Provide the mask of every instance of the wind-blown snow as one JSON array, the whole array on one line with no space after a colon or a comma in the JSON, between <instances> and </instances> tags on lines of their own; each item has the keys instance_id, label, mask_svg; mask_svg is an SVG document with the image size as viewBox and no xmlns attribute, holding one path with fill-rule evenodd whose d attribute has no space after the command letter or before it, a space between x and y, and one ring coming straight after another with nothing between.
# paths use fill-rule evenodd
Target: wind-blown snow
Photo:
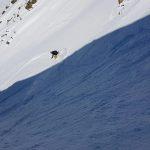
<instances>
[{"instance_id":1,"label":"wind-blown snow","mask_svg":"<svg viewBox=\"0 0 150 150\"><path fill-rule=\"evenodd\" d=\"M29 12L23 8L20 13L22 20L16 20L8 26L3 22L0 28L0 33L4 34L8 30L12 34L13 38L8 45L1 41L0 50L1 57L0 62L0 83L1 87L0 98L0 149L5 150L99 150L149 150L150 144L149 140L150 138L150 72L150 29L149 2L146 0L124 0L124 7L118 8L117 1L111 0L100 1L92 0L75 1L71 0L52 1L45 0L37 2L33 9ZM12 7L5 15L1 17L3 21L24 2L20 1ZM57 60L51 60L49 51L57 48L61 52ZM4 41L10 40L8 36Z\"/></svg>"}]
</instances>

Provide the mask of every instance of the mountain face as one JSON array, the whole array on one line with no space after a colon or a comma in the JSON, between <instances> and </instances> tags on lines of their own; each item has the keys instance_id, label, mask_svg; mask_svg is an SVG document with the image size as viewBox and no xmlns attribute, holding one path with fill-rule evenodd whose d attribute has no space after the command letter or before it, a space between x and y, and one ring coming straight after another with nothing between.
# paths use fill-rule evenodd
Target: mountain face
<instances>
[{"instance_id":1,"label":"mountain face","mask_svg":"<svg viewBox=\"0 0 150 150\"><path fill-rule=\"evenodd\" d=\"M149 14L149 6L147 1L133 0L128 0L124 1L119 5L118 1L112 0L99 1L95 0L69 0L63 0L59 1L49 0L51 1L45 0L39 1L14 0L10 1L10 0L0 1L3 5L0 5L0 50L1 48L0 55L2 56L0 60L0 67L4 69L0 69L0 90L4 90L16 82L27 78L37 74L62 61L69 56L82 47L91 42L95 39L97 39L115 30L131 23ZM56 61L50 60L50 51L57 50L60 52L60 57ZM29 7L28 5L33 6Z\"/></svg>"},{"instance_id":2,"label":"mountain face","mask_svg":"<svg viewBox=\"0 0 150 150\"><path fill-rule=\"evenodd\" d=\"M28 1L24 0L0 0L0 104L0 150L134 150L149 150L150 144L150 101L150 41L150 3L146 0L126 0L122 1L106 0L101 1L93 0L36 0L32 0ZM59 52L57 59L51 59L51 51L56 50Z\"/></svg>"}]
</instances>

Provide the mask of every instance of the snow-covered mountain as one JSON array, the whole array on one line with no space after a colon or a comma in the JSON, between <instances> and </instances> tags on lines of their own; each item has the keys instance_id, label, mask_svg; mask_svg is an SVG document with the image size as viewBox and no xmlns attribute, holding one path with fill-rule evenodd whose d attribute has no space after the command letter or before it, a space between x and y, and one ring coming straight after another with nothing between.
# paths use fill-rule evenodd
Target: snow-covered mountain
<instances>
[{"instance_id":1,"label":"snow-covered mountain","mask_svg":"<svg viewBox=\"0 0 150 150\"><path fill-rule=\"evenodd\" d=\"M0 64L2 69L0 71L0 89L2 90L7 88L11 85L17 81L27 78L40 72L52 66L61 61L70 55L83 46L96 39L114 30L130 23L144 16L149 14L149 3L147 0L143 1L137 0L127 0L119 6L117 1L113 0L105 0L101 1L93 0L56 0L41 0L43 1L38 0L33 6L33 8L29 10L25 9L27 1L23 0L18 0L12 4L10 0L5 0L7 1L2 3L1 11L0 38L1 36L0 50L1 48L0 55L2 56L0 60ZM49 52L55 49L60 51L60 58L56 61L50 60L50 56ZM3 11L5 13L2 15Z\"/></svg>"},{"instance_id":2,"label":"snow-covered mountain","mask_svg":"<svg viewBox=\"0 0 150 150\"><path fill-rule=\"evenodd\" d=\"M29 1L25 0L0 0L0 95L0 150L104 150L149 150L150 144L150 66L150 0L125 0L119 4L117 0L58 0L33 0ZM59 54L57 59L51 59L50 51L58 50Z\"/></svg>"}]
</instances>

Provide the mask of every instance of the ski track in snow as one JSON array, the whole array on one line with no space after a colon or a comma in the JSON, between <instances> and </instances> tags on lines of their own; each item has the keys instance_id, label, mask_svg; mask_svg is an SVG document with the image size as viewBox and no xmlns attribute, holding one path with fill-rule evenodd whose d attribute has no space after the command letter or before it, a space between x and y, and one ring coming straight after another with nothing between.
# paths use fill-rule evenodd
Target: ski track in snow
<instances>
[{"instance_id":1,"label":"ski track in snow","mask_svg":"<svg viewBox=\"0 0 150 150\"><path fill-rule=\"evenodd\" d=\"M25 68L33 62L38 60L40 58L47 54L47 52L44 53L33 58L27 62L23 65L22 66L12 77L11 75L11 79L10 77L6 83L3 84L6 85L7 85L11 82L9 81L13 81L18 74Z\"/></svg>"},{"instance_id":2,"label":"ski track in snow","mask_svg":"<svg viewBox=\"0 0 150 150\"><path fill-rule=\"evenodd\" d=\"M40 59L45 60L43 59L48 60L50 66L53 66L59 62L63 61L65 58L66 53L67 55L67 50L65 49L62 50L64 51L60 50L59 49L59 54L57 60L51 59L51 56L49 51L47 52L45 52L39 55L34 57L22 65L18 71L10 77L7 81L2 84L4 85L1 85L1 88L5 86L10 85L14 82L11 81L15 81L14 80L17 76L18 75L31 65L36 62L38 64L40 63ZM26 79L25 75L22 79ZM33 75L29 75L28 77L32 76ZM49 67L47 66L45 69L46 69ZM37 71L38 74L40 71ZM35 66L38 67L38 65Z\"/></svg>"}]
</instances>

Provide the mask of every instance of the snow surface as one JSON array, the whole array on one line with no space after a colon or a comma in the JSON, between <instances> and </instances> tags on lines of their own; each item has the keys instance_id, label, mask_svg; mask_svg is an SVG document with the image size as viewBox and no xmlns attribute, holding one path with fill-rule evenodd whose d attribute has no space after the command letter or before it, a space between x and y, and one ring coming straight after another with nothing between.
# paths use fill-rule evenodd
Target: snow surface
<instances>
[{"instance_id":1,"label":"snow surface","mask_svg":"<svg viewBox=\"0 0 150 150\"><path fill-rule=\"evenodd\" d=\"M33 10L29 11L25 10L23 6L25 5L24 1L22 0L12 5L7 9L5 14L1 16L2 23L0 25L0 35L2 36L6 34L8 35L1 38L2 41L0 47L0 55L2 56L0 60L0 67L4 69L0 69L0 91L7 88L14 83L18 81L32 76L60 62L80 48L93 40L102 36L114 30L130 23L149 14L150 7L149 4L149 0L142 0L144 1L136 0L124 1L126 7L120 9L118 6L117 1L111 0L105 0L101 1L93 0L56 0L52 0L50 1L46 0L38 1L34 6ZM49 52L55 49L59 50L62 53L57 61L50 60L50 56ZM7 41L11 43L8 46L6 43ZM119 11L121 11L121 15L117 15ZM15 16L19 13L19 17ZM19 6L22 9L18 10ZM11 19L9 23L6 22Z\"/></svg>"},{"instance_id":2,"label":"snow surface","mask_svg":"<svg viewBox=\"0 0 150 150\"><path fill-rule=\"evenodd\" d=\"M32 10L28 11L24 9L25 1L21 0L9 7L5 14L0 16L0 41L0 100L0 150L103 150L149 150L150 144L150 41L150 0L125 0L119 7L116 0L103 0L99 1L95 0L46 0L38 1L34 6ZM57 60L51 59L50 51L55 49L60 51L60 53ZM4 2L0 6L0 12L2 12L9 0ZM17 7L21 7L20 11ZM18 13L20 17L16 17ZM5 44L8 40L9 44Z\"/></svg>"}]
</instances>

